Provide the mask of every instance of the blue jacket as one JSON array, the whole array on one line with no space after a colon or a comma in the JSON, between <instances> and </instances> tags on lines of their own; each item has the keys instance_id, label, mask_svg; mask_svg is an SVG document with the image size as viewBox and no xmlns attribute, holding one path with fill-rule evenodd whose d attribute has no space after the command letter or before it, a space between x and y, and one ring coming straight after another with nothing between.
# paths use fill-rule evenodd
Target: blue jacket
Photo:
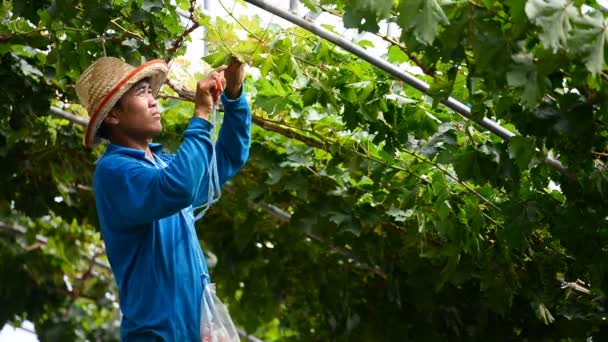
<instances>
[{"instance_id":1,"label":"blue jacket","mask_svg":"<svg viewBox=\"0 0 608 342\"><path fill-rule=\"evenodd\" d=\"M203 119L193 117L185 131L183 142L174 155L161 153L162 145L150 144L153 154L162 161L155 164L145 157L144 151L111 144L97 164L93 182L97 211L108 257L119 289L122 315L121 338L125 341L199 341L200 308L203 285L203 274L208 275L207 266L195 230L192 208L206 202L208 191L208 166L212 153L212 146L210 138L211 123ZM237 173L248 157L250 138L251 113L244 92L238 99L232 100L222 95L225 112L216 147L218 170L221 185Z\"/></svg>"}]
</instances>

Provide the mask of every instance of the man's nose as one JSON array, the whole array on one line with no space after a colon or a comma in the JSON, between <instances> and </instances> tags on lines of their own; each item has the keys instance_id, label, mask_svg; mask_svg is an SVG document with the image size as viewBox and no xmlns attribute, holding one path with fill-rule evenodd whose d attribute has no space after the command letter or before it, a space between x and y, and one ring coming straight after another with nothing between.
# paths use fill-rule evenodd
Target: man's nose
<instances>
[{"instance_id":1,"label":"man's nose","mask_svg":"<svg viewBox=\"0 0 608 342\"><path fill-rule=\"evenodd\" d=\"M148 98L148 102L150 107L155 107L157 106L157 102L153 95L151 94L149 94Z\"/></svg>"}]
</instances>

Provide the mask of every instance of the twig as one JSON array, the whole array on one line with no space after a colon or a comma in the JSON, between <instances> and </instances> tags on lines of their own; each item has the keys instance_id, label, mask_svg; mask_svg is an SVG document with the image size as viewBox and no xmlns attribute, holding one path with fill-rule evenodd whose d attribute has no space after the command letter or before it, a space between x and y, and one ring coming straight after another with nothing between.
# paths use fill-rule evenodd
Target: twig
<instances>
[{"instance_id":1,"label":"twig","mask_svg":"<svg viewBox=\"0 0 608 342\"><path fill-rule=\"evenodd\" d=\"M143 41L144 39L145 38L138 33L133 32L125 28L119 24L117 22L117 18L113 19L112 18L111 23L112 23L119 28L124 32L128 34L138 38Z\"/></svg>"},{"instance_id":2,"label":"twig","mask_svg":"<svg viewBox=\"0 0 608 342\"><path fill-rule=\"evenodd\" d=\"M157 98L168 99L173 99L180 100L184 101L183 100L181 97L167 94L161 93L157 95Z\"/></svg>"},{"instance_id":3,"label":"twig","mask_svg":"<svg viewBox=\"0 0 608 342\"><path fill-rule=\"evenodd\" d=\"M228 11L221 0L218 1L221 6L233 20L247 32L250 36L258 41L258 43L255 48L250 57L248 62L245 64L250 64L255 54L260 46L265 43L266 34L272 23L274 18L273 14L261 36L263 37L259 37L252 32L235 17L233 13L234 7L232 11Z\"/></svg>"},{"instance_id":4,"label":"twig","mask_svg":"<svg viewBox=\"0 0 608 342\"><path fill-rule=\"evenodd\" d=\"M320 141L303 135L290 128L287 128L275 123L271 122L266 119L262 117L257 115L253 115L252 120L256 125L266 130L281 134L282 135L299 141L310 147L311 147L327 151L329 152L329 149L324 141Z\"/></svg>"},{"instance_id":5,"label":"twig","mask_svg":"<svg viewBox=\"0 0 608 342\"><path fill-rule=\"evenodd\" d=\"M406 46L394 39L385 35L377 33L375 35L390 43L399 48L406 54L411 61L415 64L427 75L434 78L437 76L434 70L431 69L424 65L422 61L415 56Z\"/></svg>"},{"instance_id":6,"label":"twig","mask_svg":"<svg viewBox=\"0 0 608 342\"><path fill-rule=\"evenodd\" d=\"M311 147L321 149L333 154L329 149L329 146L336 142L321 136L319 140L304 135L297 132L293 129L287 128L282 125L254 114L252 118L253 123L266 130L275 132L287 137L297 140ZM423 162L428 163L434 166L445 175L464 187L468 191L494 209L500 211L500 208L463 181L454 176L438 164L411 151L404 150L404 152ZM166 84L178 94L181 99L193 102L195 97L195 92L187 89L183 85L167 79ZM351 151L376 162L391 168L405 172L413 176L411 171L397 165L391 165L379 159L357 151L353 149ZM85 120L71 115L55 108L51 108L51 112L56 115L69 119Z\"/></svg>"},{"instance_id":7,"label":"twig","mask_svg":"<svg viewBox=\"0 0 608 342\"><path fill-rule=\"evenodd\" d=\"M196 6L196 0L190 0L190 4L189 13L190 15L189 19L193 24L183 32L177 39L174 43L166 52L166 61L169 62L172 58L172 54L178 50L181 46L186 36L187 36L196 29L200 26L200 24L194 15L194 10Z\"/></svg>"},{"instance_id":8,"label":"twig","mask_svg":"<svg viewBox=\"0 0 608 342\"><path fill-rule=\"evenodd\" d=\"M63 27L55 28L48 28L44 27L35 29L28 31L23 31L15 30L16 33L20 35L28 35L32 33L39 32L47 32L66 31L70 31L89 32L93 32L93 31L86 29L81 28L77 28L62 26Z\"/></svg>"},{"instance_id":9,"label":"twig","mask_svg":"<svg viewBox=\"0 0 608 342\"><path fill-rule=\"evenodd\" d=\"M252 54L251 54L249 62L246 64L250 64L250 63L252 60L259 47L264 43L266 38L266 34L271 25L274 18L274 14L273 14L266 27L263 33L262 34L262 40L258 41L258 43Z\"/></svg>"},{"instance_id":10,"label":"twig","mask_svg":"<svg viewBox=\"0 0 608 342\"><path fill-rule=\"evenodd\" d=\"M221 1L218 1L223 8L239 26L243 28L252 38L258 41L258 45L252 54L251 60L257 50L260 46L265 45L265 37L268 30L272 22L272 18L269 22L263 33L263 37L260 37L251 31L234 16L233 13L228 11ZM295 55L292 50L288 51L279 48L275 48L275 51L280 53L283 52L290 52L293 57L297 60L301 62L317 68L323 71L328 71L327 67L322 65L318 65L301 57ZM292 32L286 32L290 35L299 36ZM226 45L222 42L225 48L229 51Z\"/></svg>"},{"instance_id":11,"label":"twig","mask_svg":"<svg viewBox=\"0 0 608 342\"><path fill-rule=\"evenodd\" d=\"M580 293L587 295L591 295L591 291L580 284L583 281L577 280L576 282L572 282L562 281L560 287L563 289L567 289L565 288L571 289Z\"/></svg>"},{"instance_id":12,"label":"twig","mask_svg":"<svg viewBox=\"0 0 608 342\"><path fill-rule=\"evenodd\" d=\"M86 270L81 277L77 278L81 283L79 287L75 287L70 293L71 300L69 304L65 313L65 317L69 316L72 308L77 299L81 297L81 293L82 293L85 286L85 282L91 277L95 264L96 258L97 258L105 253L105 251L102 247L100 251L95 252Z\"/></svg>"},{"instance_id":13,"label":"twig","mask_svg":"<svg viewBox=\"0 0 608 342\"><path fill-rule=\"evenodd\" d=\"M233 15L232 11L228 11L221 0L218 1L220 5L232 19L240 25L247 33L253 37L255 37L256 40L261 41L261 38L260 38L252 32L249 29L249 28L240 23L240 21Z\"/></svg>"},{"instance_id":14,"label":"twig","mask_svg":"<svg viewBox=\"0 0 608 342\"><path fill-rule=\"evenodd\" d=\"M446 170L442 168L439 164L427 158L424 158L413 152L412 151L404 150L404 152L423 162L428 163L434 166L443 173L447 176L452 179L456 182L461 185L467 190L483 201L494 209L500 211L500 208L498 207L485 197L468 185L463 181L459 179Z\"/></svg>"}]
</instances>

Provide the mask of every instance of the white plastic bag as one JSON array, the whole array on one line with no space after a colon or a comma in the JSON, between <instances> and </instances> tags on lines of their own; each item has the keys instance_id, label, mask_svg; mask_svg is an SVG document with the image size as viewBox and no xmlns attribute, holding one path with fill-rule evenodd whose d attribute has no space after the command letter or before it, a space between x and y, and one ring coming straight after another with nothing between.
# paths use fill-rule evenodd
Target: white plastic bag
<instances>
[{"instance_id":1,"label":"white plastic bag","mask_svg":"<svg viewBox=\"0 0 608 342\"><path fill-rule=\"evenodd\" d=\"M200 330L201 342L239 342L240 340L238 333L225 306L219 299L216 294L215 284L207 283L205 286L201 303L201 315Z\"/></svg>"}]
</instances>

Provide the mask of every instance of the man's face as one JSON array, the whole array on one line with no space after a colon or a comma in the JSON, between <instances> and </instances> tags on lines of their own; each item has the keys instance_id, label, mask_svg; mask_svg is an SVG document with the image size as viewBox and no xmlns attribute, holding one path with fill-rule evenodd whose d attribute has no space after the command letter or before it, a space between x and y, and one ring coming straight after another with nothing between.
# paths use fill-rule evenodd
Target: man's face
<instances>
[{"instance_id":1,"label":"man's face","mask_svg":"<svg viewBox=\"0 0 608 342\"><path fill-rule=\"evenodd\" d=\"M148 81L142 80L129 89L123 96L118 103L112 110L111 115L116 119L109 123L117 133L125 135L131 138L140 140L145 139L150 139L160 133L162 130L161 116Z\"/></svg>"}]
</instances>

